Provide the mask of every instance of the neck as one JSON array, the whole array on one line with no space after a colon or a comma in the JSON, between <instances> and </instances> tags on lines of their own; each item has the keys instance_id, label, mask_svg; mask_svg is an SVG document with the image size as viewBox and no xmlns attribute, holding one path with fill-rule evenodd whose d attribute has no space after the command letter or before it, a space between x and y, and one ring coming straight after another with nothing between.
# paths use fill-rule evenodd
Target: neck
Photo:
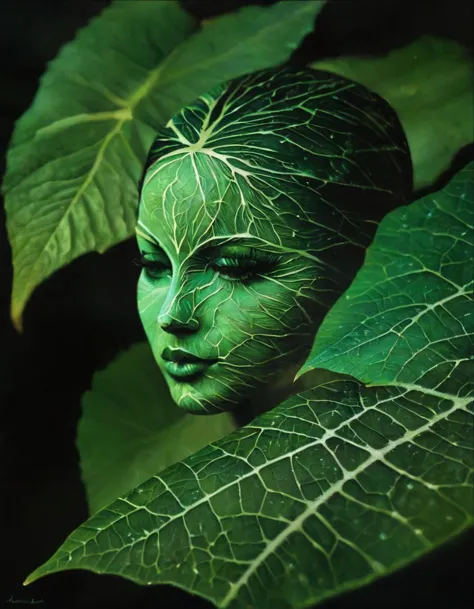
<instances>
[{"instance_id":1,"label":"neck","mask_svg":"<svg viewBox=\"0 0 474 609\"><path fill-rule=\"evenodd\" d=\"M274 408L292 396L305 391L314 387L326 379L328 374L333 375L326 370L320 369L313 370L300 377L295 383L293 380L298 371L302 366L304 361L290 366L279 376L277 381L266 387L255 395L247 402L243 408L233 413L234 420L239 427L243 426L249 423L258 416Z\"/></svg>"}]
</instances>

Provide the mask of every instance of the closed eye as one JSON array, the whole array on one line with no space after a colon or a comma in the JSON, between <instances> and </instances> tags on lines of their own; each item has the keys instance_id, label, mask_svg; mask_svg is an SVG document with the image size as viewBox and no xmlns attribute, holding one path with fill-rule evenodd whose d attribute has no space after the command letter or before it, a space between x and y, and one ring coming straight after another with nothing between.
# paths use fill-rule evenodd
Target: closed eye
<instances>
[{"instance_id":1,"label":"closed eye","mask_svg":"<svg viewBox=\"0 0 474 609\"><path fill-rule=\"evenodd\" d=\"M134 264L144 269L145 274L149 279L154 280L160 279L168 274L171 268L160 260L147 258L142 252L139 258L134 258L133 261Z\"/></svg>"},{"instance_id":2,"label":"closed eye","mask_svg":"<svg viewBox=\"0 0 474 609\"><path fill-rule=\"evenodd\" d=\"M238 255L218 256L207 259L206 269L211 268L217 272L221 278L231 281L249 281L257 279L275 269L280 261L281 257L267 252L263 253L252 249L247 249L244 251L239 251ZM140 257L132 259L135 264L143 269L147 278L155 281L171 275L172 271L169 263L165 262L160 258L152 257L153 253L148 253L140 252Z\"/></svg>"},{"instance_id":3,"label":"closed eye","mask_svg":"<svg viewBox=\"0 0 474 609\"><path fill-rule=\"evenodd\" d=\"M219 274L223 278L233 281L237 280L246 281L259 278L263 274L267 273L275 268L275 263L270 261L258 260L250 258L242 258L222 257L215 260L211 265Z\"/></svg>"}]
</instances>

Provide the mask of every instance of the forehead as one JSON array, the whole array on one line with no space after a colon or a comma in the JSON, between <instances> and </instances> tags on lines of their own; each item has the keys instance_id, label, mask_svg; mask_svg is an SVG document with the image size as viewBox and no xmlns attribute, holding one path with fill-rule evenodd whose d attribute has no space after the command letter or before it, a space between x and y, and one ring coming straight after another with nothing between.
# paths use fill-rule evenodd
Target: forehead
<instances>
[{"instance_id":1,"label":"forehead","mask_svg":"<svg viewBox=\"0 0 474 609\"><path fill-rule=\"evenodd\" d=\"M217 245L224 239L235 236L252 237L250 245L263 244L283 245L279 216L271 199L262 200L262 195L251 185L246 172L237 170L210 155L203 153L188 153L158 163L150 168L145 178L140 201L137 234L156 240L169 254L186 256L207 245Z\"/></svg>"}]
</instances>

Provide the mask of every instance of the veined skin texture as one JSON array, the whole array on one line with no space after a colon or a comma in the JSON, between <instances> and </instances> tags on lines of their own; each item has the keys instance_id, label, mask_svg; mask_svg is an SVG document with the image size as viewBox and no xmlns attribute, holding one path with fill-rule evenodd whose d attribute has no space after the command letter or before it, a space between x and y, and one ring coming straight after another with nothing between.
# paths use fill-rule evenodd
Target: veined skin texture
<instances>
[{"instance_id":1,"label":"veined skin texture","mask_svg":"<svg viewBox=\"0 0 474 609\"><path fill-rule=\"evenodd\" d=\"M138 312L158 365L178 406L199 415L250 408L259 413L307 387L302 378L293 384L294 375L308 357L319 325L330 307L347 288L362 263L379 221L391 210L407 203L412 191L412 168L407 142L397 115L386 101L363 86L334 74L305 68L279 67L240 77L216 87L176 114L158 134L150 150L141 183L137 236L143 268L138 285ZM212 362L192 376L178 378L162 356L166 350L180 349Z\"/></svg>"}]
</instances>

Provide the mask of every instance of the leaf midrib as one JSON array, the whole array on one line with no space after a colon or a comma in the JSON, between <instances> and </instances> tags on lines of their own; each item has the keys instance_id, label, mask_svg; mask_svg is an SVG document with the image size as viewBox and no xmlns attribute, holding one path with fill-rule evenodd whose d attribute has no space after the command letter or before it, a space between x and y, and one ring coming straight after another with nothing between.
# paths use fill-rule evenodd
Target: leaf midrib
<instances>
[{"instance_id":1,"label":"leaf midrib","mask_svg":"<svg viewBox=\"0 0 474 609\"><path fill-rule=\"evenodd\" d=\"M387 453L428 430L436 423L444 419L457 410L464 409L472 402L472 398L461 398L433 390L425 392L450 400L454 403L451 408L431 418L426 424L411 431L407 430L400 439L389 442L383 449L369 449L367 445L359 447L371 455L355 469L350 472L340 465L335 455L331 453L339 465L343 473L343 478L332 486L315 500L308 503L304 511L270 543L252 563L236 583L232 585L231 589L219 606L224 607L235 597L239 589L245 584L252 574L265 559L310 515L314 514L317 507L342 488L342 485L351 480L375 462L380 461L403 475L407 477L407 472L397 469L394 464L386 462L384 458ZM338 430L356 420L364 413L379 406L380 400L373 406L365 408L352 417L347 419L336 428L328 431L320 438L290 452L286 453L255 467L231 482L202 497L194 503L185 507L180 513L174 515L157 530L180 518L185 514L236 484L240 484L245 479L258 474L260 470L297 454L314 446L326 443L331 437L335 437ZM417 478L418 482L433 490L436 486ZM406 391L419 390L420 386L405 385ZM137 506L124 498L120 498L138 509L147 509L146 505ZM125 516L120 516L107 526L111 526L122 520ZM278 428L255 428L261 433L267 429L278 431ZM195 473L184 461L180 464L187 466L198 483ZM233 454L228 456L241 459L247 461ZM159 476L155 476L159 481L163 482ZM460 505L454 504L456 508L460 509ZM446 496L444 500L451 501ZM212 444L213 448L220 448ZM360 554L360 549L356 548Z\"/></svg>"},{"instance_id":2,"label":"leaf midrib","mask_svg":"<svg viewBox=\"0 0 474 609\"><path fill-rule=\"evenodd\" d=\"M392 451L400 445L409 441L415 437L428 430L435 424L459 409L459 405L454 403L452 408L432 418L423 426L412 431L408 431L399 439L388 443L383 449L368 451L372 455L355 469L349 472L342 467L334 452L330 451L333 457L343 472L342 479L332 485L314 501L308 503L306 508L285 528L280 532L252 562L237 582L233 583L229 592L220 603L219 606L224 608L234 599L241 587L245 585L250 577L268 556L272 554L291 533L301 529L304 521L311 515L321 516L315 511L318 507L340 490L345 483L353 479L371 465L379 460L385 464L403 475L407 473L397 469L393 464L386 462L384 458L387 453ZM344 541L348 543L364 558L370 560L369 564L376 573L385 572L385 568L379 569L371 559L356 546L345 539ZM416 479L427 486L426 482L421 479ZM429 542L424 545L430 547ZM456 509L460 509L456 503ZM358 418L359 414L352 419ZM440 485L430 485L435 487ZM420 535L416 536L421 539Z\"/></svg>"}]
</instances>

